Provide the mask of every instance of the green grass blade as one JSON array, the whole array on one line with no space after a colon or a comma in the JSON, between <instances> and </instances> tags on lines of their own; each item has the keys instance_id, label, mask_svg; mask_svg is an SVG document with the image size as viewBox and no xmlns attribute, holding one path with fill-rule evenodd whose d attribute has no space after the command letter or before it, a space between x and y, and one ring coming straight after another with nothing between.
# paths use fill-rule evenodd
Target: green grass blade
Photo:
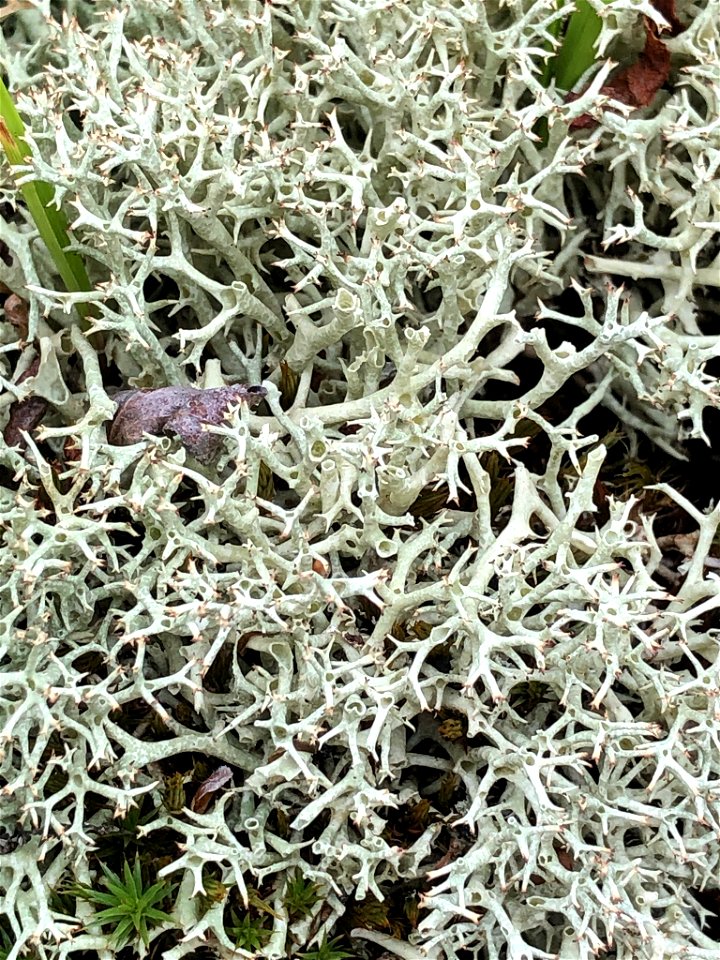
<instances>
[{"instance_id":1,"label":"green grass blade","mask_svg":"<svg viewBox=\"0 0 720 960\"><path fill-rule=\"evenodd\" d=\"M113 907L96 912L92 920L101 924L105 924L119 922L125 922L128 916L128 911L121 907Z\"/></svg>"},{"instance_id":2,"label":"green grass blade","mask_svg":"<svg viewBox=\"0 0 720 960\"><path fill-rule=\"evenodd\" d=\"M541 80L542 85L547 88L554 74L555 65L558 56L556 55L545 60ZM564 22L559 18L553 22L549 29L549 33L556 41L559 36ZM560 9L563 0L559 0L556 4L556 9ZM554 45L550 49L557 49Z\"/></svg>"},{"instance_id":3,"label":"green grass blade","mask_svg":"<svg viewBox=\"0 0 720 960\"><path fill-rule=\"evenodd\" d=\"M559 53L552 63L551 72L555 79L557 87L562 90L570 90L596 59L595 45L602 28L602 20L587 0L576 0L576 10L570 17Z\"/></svg>"},{"instance_id":4,"label":"green grass blade","mask_svg":"<svg viewBox=\"0 0 720 960\"><path fill-rule=\"evenodd\" d=\"M160 922L173 922L173 917L165 911L162 911L152 907L148 907L144 912L143 915L146 919L153 920Z\"/></svg>"},{"instance_id":5,"label":"green grass blade","mask_svg":"<svg viewBox=\"0 0 720 960\"><path fill-rule=\"evenodd\" d=\"M79 891L82 898L94 904L100 904L110 907L114 907L117 903L117 897L111 893L106 893L89 889Z\"/></svg>"},{"instance_id":6,"label":"green grass blade","mask_svg":"<svg viewBox=\"0 0 720 960\"><path fill-rule=\"evenodd\" d=\"M25 132L23 123L16 109L13 101L2 79L0 79L0 116L4 119L8 130L13 137L20 141L19 147L22 152L23 160L30 152L23 138Z\"/></svg>"},{"instance_id":7,"label":"green grass blade","mask_svg":"<svg viewBox=\"0 0 720 960\"><path fill-rule=\"evenodd\" d=\"M78 255L65 249L71 244L67 231L67 220L63 212L54 206L54 191L51 185L40 179L20 184L20 191L42 239L45 243L67 290L71 292L89 292L91 287L83 262ZM30 158L30 150L24 138L25 128L5 85L0 78L0 142L12 168L26 166ZM90 309L88 304L77 304L76 308L82 318L88 317Z\"/></svg>"}]
</instances>

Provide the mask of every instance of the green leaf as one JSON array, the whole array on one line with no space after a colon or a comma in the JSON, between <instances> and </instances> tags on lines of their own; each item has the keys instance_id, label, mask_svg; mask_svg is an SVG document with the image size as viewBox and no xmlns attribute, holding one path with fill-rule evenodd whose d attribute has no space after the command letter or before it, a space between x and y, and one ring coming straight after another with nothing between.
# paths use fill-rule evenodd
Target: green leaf
<instances>
[{"instance_id":1,"label":"green leaf","mask_svg":"<svg viewBox=\"0 0 720 960\"><path fill-rule=\"evenodd\" d=\"M159 910L155 908L149 907L144 912L145 917L156 920L159 922L172 921L172 917L164 911Z\"/></svg>"},{"instance_id":2,"label":"green leaf","mask_svg":"<svg viewBox=\"0 0 720 960\"><path fill-rule=\"evenodd\" d=\"M127 911L123 908L109 908L96 913L93 919L101 924L124 921L127 916Z\"/></svg>"},{"instance_id":3,"label":"green leaf","mask_svg":"<svg viewBox=\"0 0 720 960\"><path fill-rule=\"evenodd\" d=\"M151 903L153 899L165 897L167 885L166 882L160 881L149 888L143 895L144 898L148 898Z\"/></svg>"},{"instance_id":4,"label":"green leaf","mask_svg":"<svg viewBox=\"0 0 720 960\"><path fill-rule=\"evenodd\" d=\"M270 931L264 927L262 919L254 919L246 914L240 920L234 910L231 914L232 925L226 930L234 939L236 946L246 950L260 950L270 936Z\"/></svg>"},{"instance_id":5,"label":"green leaf","mask_svg":"<svg viewBox=\"0 0 720 960\"><path fill-rule=\"evenodd\" d=\"M78 888L72 892L83 899L87 900L88 902L102 904L109 906L114 906L117 902L117 897L110 893L104 893L100 891L96 891L89 888Z\"/></svg>"},{"instance_id":6,"label":"green leaf","mask_svg":"<svg viewBox=\"0 0 720 960\"><path fill-rule=\"evenodd\" d=\"M338 937L330 941L325 938L318 948L305 953L301 955L302 960L353 960L353 954L347 952L338 946L342 939Z\"/></svg>"},{"instance_id":7,"label":"green leaf","mask_svg":"<svg viewBox=\"0 0 720 960\"><path fill-rule=\"evenodd\" d=\"M126 919L119 924L112 933L111 938L115 945L120 949L133 939L133 925L131 919Z\"/></svg>"},{"instance_id":8,"label":"green leaf","mask_svg":"<svg viewBox=\"0 0 720 960\"><path fill-rule=\"evenodd\" d=\"M25 153L21 156L29 155L30 151L23 139L25 131L23 123L16 109L13 101L3 81L0 78L0 115L4 120L10 134L15 138L20 141L20 149L24 148Z\"/></svg>"},{"instance_id":9,"label":"green leaf","mask_svg":"<svg viewBox=\"0 0 720 960\"><path fill-rule=\"evenodd\" d=\"M71 292L86 292L92 290L83 262L78 255L67 250L70 244L67 228L68 224L64 213L54 205L54 191L51 185L41 180L33 180L19 185L20 190L41 237L50 253L67 290ZM23 122L5 85L0 78L0 143L12 168L17 179L24 174L31 158L31 152L25 140L25 130ZM76 308L81 318L86 319L90 314L90 305L77 303Z\"/></svg>"},{"instance_id":10,"label":"green leaf","mask_svg":"<svg viewBox=\"0 0 720 960\"><path fill-rule=\"evenodd\" d=\"M290 917L295 918L309 915L320 897L318 884L306 879L298 869L288 880L284 896L284 906Z\"/></svg>"},{"instance_id":11,"label":"green leaf","mask_svg":"<svg viewBox=\"0 0 720 960\"><path fill-rule=\"evenodd\" d=\"M173 917L164 911L157 909L152 905L170 896L172 886L166 881L158 882L144 890L140 861L136 860L132 868L126 860L123 865L122 879L105 865L101 865L103 876L101 882L107 887L105 892L82 886L72 888L76 895L92 903L103 904L106 908L96 912L88 922L115 926L110 938L118 949L133 940L140 940L148 947L150 928L158 923L173 923Z\"/></svg>"},{"instance_id":12,"label":"green leaf","mask_svg":"<svg viewBox=\"0 0 720 960\"><path fill-rule=\"evenodd\" d=\"M595 45L602 29L602 20L587 0L576 0L576 11L570 15L559 52L550 62L549 68L543 78L546 86L554 76L556 85L561 90L569 90L592 65L596 58Z\"/></svg>"}]
</instances>

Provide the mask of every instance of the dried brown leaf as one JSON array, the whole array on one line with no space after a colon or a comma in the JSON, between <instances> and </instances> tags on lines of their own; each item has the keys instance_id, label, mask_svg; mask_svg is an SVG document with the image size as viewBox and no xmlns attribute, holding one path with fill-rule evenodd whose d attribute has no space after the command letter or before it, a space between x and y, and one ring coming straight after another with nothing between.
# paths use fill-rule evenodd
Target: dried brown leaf
<instances>
[{"instance_id":1,"label":"dried brown leaf","mask_svg":"<svg viewBox=\"0 0 720 960\"><path fill-rule=\"evenodd\" d=\"M118 409L108 429L108 441L115 445L128 445L140 442L145 434L160 436L167 435L179 437L186 449L202 462L209 462L219 451L222 440L205 429L207 425L221 425L232 404L243 402L255 407L267 394L262 386L235 385L227 387L200 389L176 386L158 388L125 390L114 395Z\"/></svg>"},{"instance_id":2,"label":"dried brown leaf","mask_svg":"<svg viewBox=\"0 0 720 960\"><path fill-rule=\"evenodd\" d=\"M200 784L191 802L191 810L201 814L206 811L214 794L219 790L227 783L232 780L232 770L227 766L222 766L218 768Z\"/></svg>"},{"instance_id":3,"label":"dried brown leaf","mask_svg":"<svg viewBox=\"0 0 720 960\"><path fill-rule=\"evenodd\" d=\"M29 308L27 302L23 300L15 294L11 294L6 298L3 307L6 319L16 328L21 339L27 339L28 331L28 316Z\"/></svg>"},{"instance_id":4,"label":"dried brown leaf","mask_svg":"<svg viewBox=\"0 0 720 960\"><path fill-rule=\"evenodd\" d=\"M9 418L3 433L3 438L8 447L19 446L23 451L27 445L22 432L31 433L43 419L48 407L48 403L44 398L31 396L11 404L9 412ZM18 379L19 384L29 378L37 375L40 361L37 356Z\"/></svg>"},{"instance_id":5,"label":"dried brown leaf","mask_svg":"<svg viewBox=\"0 0 720 960\"><path fill-rule=\"evenodd\" d=\"M24 9L32 9L33 5L29 0L9 0L4 6L0 7L0 20L4 19L12 14Z\"/></svg>"},{"instance_id":6,"label":"dried brown leaf","mask_svg":"<svg viewBox=\"0 0 720 960\"><path fill-rule=\"evenodd\" d=\"M657 34L655 26L650 21L645 20L646 39L644 48L636 62L618 72L601 88L600 93L604 96L634 108L641 108L649 105L668 78L670 69L670 53L667 47ZM590 129L597 125L597 120L589 114L584 114L571 122L570 130ZM577 98L580 94L571 94L566 98L570 101ZM606 108L611 108L612 104L608 103Z\"/></svg>"},{"instance_id":7,"label":"dried brown leaf","mask_svg":"<svg viewBox=\"0 0 720 960\"><path fill-rule=\"evenodd\" d=\"M686 29L677 17L675 6L675 0L654 0L653 5L655 8L663 17L667 22L670 28L670 35L674 37Z\"/></svg>"}]
</instances>

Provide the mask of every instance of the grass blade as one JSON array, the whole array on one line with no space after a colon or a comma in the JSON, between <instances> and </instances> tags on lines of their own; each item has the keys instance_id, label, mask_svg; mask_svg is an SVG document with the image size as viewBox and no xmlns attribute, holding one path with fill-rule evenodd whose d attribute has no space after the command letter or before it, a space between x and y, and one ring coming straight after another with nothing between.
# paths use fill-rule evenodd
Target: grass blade
<instances>
[{"instance_id":1,"label":"grass blade","mask_svg":"<svg viewBox=\"0 0 720 960\"><path fill-rule=\"evenodd\" d=\"M551 74L555 77L556 86L562 90L570 90L585 72L595 61L595 44L602 29L602 20L587 0L576 0L576 10L570 17L560 50L552 63Z\"/></svg>"},{"instance_id":2,"label":"grass blade","mask_svg":"<svg viewBox=\"0 0 720 960\"><path fill-rule=\"evenodd\" d=\"M89 292L91 287L83 262L77 254L67 250L70 240L67 230L67 220L63 212L54 206L54 191L51 185L40 180L22 183L19 188L40 235L51 255L66 288L70 292ZM25 128L6 86L0 78L0 143L12 168L27 167L31 152L24 138ZM76 304L77 311L83 319L90 315L89 304ZM23 171L15 171L16 176Z\"/></svg>"}]
</instances>

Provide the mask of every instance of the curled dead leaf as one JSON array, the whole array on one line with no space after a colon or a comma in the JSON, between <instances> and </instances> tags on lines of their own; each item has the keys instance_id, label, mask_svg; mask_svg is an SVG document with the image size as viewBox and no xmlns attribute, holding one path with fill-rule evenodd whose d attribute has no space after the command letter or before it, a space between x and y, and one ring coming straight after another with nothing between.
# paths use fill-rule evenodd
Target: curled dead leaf
<instances>
[{"instance_id":1,"label":"curled dead leaf","mask_svg":"<svg viewBox=\"0 0 720 960\"><path fill-rule=\"evenodd\" d=\"M329 570L329 566L323 559L319 557L315 557L312 562L312 570L320 576L327 577Z\"/></svg>"},{"instance_id":2,"label":"curled dead leaf","mask_svg":"<svg viewBox=\"0 0 720 960\"><path fill-rule=\"evenodd\" d=\"M644 23L646 40L644 48L637 60L632 64L616 72L600 90L600 94L610 99L634 108L641 108L650 105L657 93L667 80L670 72L670 51L659 35L655 24L645 18ZM674 35L683 28L675 16L673 0L658 0L655 5L669 22ZM589 114L584 114L571 121L570 130L593 129L597 124L598 120ZM568 94L567 102L577 99L582 94ZM605 109L612 109L612 103L608 103Z\"/></svg>"},{"instance_id":3,"label":"curled dead leaf","mask_svg":"<svg viewBox=\"0 0 720 960\"><path fill-rule=\"evenodd\" d=\"M24 432L31 433L43 419L48 407L47 401L41 397L30 396L22 400L14 402L10 407L8 421L3 432L3 438L8 447L13 447L17 446L24 450L27 444L23 435ZM19 384L29 378L37 375L40 360L37 356L18 379Z\"/></svg>"},{"instance_id":4,"label":"curled dead leaf","mask_svg":"<svg viewBox=\"0 0 720 960\"><path fill-rule=\"evenodd\" d=\"M675 37L686 28L677 17L675 6L675 0L654 0L653 5L656 10L661 14L668 24L670 29L670 36Z\"/></svg>"},{"instance_id":5,"label":"curled dead leaf","mask_svg":"<svg viewBox=\"0 0 720 960\"><path fill-rule=\"evenodd\" d=\"M29 0L9 0L4 6L0 7L0 20L4 19L12 14L24 9L32 9L33 5Z\"/></svg>"},{"instance_id":6,"label":"curled dead leaf","mask_svg":"<svg viewBox=\"0 0 720 960\"><path fill-rule=\"evenodd\" d=\"M119 407L108 429L108 439L111 444L122 446L136 443L142 440L145 434L177 436L189 452L202 462L210 462L219 452L222 442L220 438L206 430L207 425L219 426L223 423L231 406L243 402L252 408L262 401L267 391L261 386L236 385L227 387L200 389L178 386L124 390L112 395Z\"/></svg>"},{"instance_id":7,"label":"curled dead leaf","mask_svg":"<svg viewBox=\"0 0 720 960\"><path fill-rule=\"evenodd\" d=\"M232 779L232 770L227 766L222 766L218 768L200 784L191 802L191 810L201 814L206 811L214 794Z\"/></svg>"},{"instance_id":8,"label":"curled dead leaf","mask_svg":"<svg viewBox=\"0 0 720 960\"><path fill-rule=\"evenodd\" d=\"M27 302L23 300L15 294L10 294L6 299L3 306L6 319L16 328L21 339L23 340L27 339L29 322L28 315L29 310Z\"/></svg>"}]
</instances>

